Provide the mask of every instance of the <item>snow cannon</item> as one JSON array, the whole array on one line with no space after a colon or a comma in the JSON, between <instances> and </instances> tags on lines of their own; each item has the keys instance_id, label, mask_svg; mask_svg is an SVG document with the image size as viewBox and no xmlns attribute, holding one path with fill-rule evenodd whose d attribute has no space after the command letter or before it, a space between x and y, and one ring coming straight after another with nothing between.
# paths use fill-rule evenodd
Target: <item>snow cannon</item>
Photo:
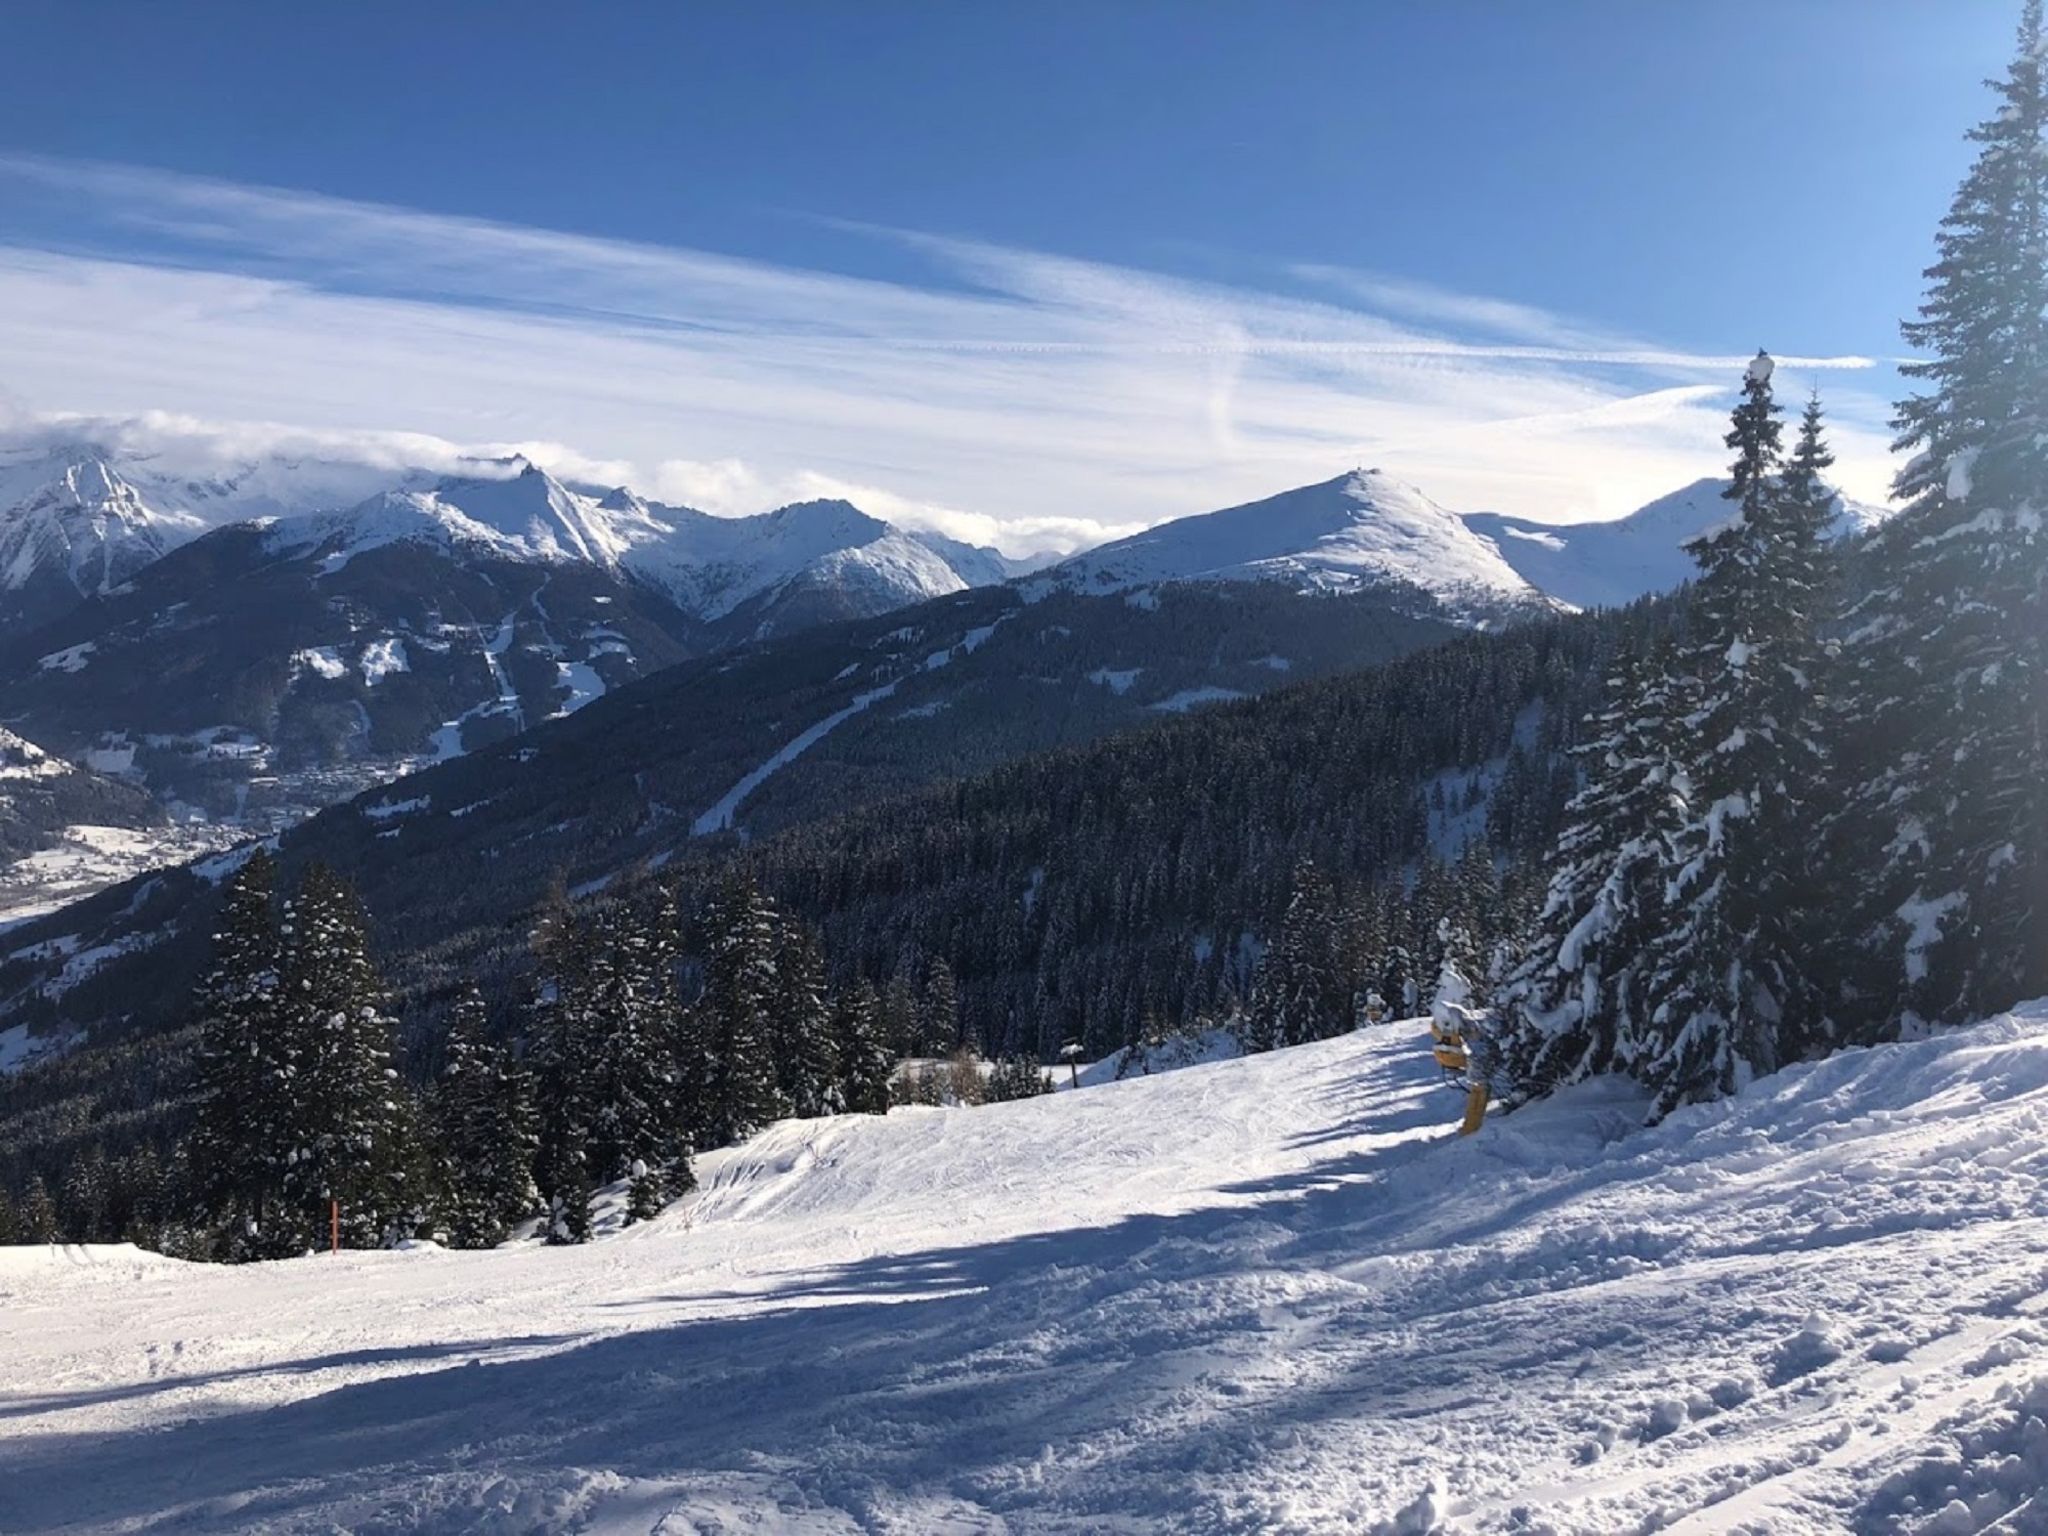
<instances>
[{"instance_id":1,"label":"snow cannon","mask_svg":"<svg viewBox=\"0 0 2048 1536\"><path fill-rule=\"evenodd\" d=\"M1432 1005L1430 1024L1434 1058L1444 1073L1447 1085L1466 1092L1466 1105L1459 1129L1460 1136L1474 1134L1482 1124L1490 1097L1490 1088L1483 1074L1475 1074L1472 1069L1472 1050L1468 1041L1478 1038L1483 1030L1484 1014L1458 1004L1441 999Z\"/></svg>"}]
</instances>

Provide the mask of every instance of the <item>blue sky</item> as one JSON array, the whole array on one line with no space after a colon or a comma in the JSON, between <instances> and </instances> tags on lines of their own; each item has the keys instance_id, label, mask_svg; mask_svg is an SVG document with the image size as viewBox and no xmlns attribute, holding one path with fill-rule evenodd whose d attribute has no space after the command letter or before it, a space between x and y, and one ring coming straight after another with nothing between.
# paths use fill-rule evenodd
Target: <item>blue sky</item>
<instances>
[{"instance_id":1,"label":"blue sky","mask_svg":"<svg viewBox=\"0 0 2048 1536\"><path fill-rule=\"evenodd\" d=\"M461 445L525 442L569 468L733 512L820 490L847 491L882 512L1021 547L1070 544L1378 461L1445 501L1555 517L1611 515L1716 465L1732 360L1765 343L1780 355L1878 365L1786 368L1836 405L1849 488L1878 490L1898 318L1909 306L2017 10L2003 0L1722 0L1718 3L1146 4L88 6L16 2L0 22L0 43L19 59L0 118L0 397L16 426L54 412L97 414L224 453L294 432L338 451L427 452L403 432Z\"/></svg>"}]
</instances>

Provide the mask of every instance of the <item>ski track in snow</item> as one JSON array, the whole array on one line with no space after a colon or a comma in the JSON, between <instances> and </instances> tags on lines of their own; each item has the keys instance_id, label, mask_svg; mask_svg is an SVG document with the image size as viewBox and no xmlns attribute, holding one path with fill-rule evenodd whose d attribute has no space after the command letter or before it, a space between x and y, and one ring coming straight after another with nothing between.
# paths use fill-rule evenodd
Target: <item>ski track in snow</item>
<instances>
[{"instance_id":1,"label":"ski track in snow","mask_svg":"<svg viewBox=\"0 0 2048 1536\"><path fill-rule=\"evenodd\" d=\"M710 808L696 818L692 825L692 835L702 837L718 831L732 829L739 805L771 776L813 746L845 721L895 693L898 682L892 682L859 694L846 706L812 725L739 780Z\"/></svg>"},{"instance_id":2,"label":"ski track in snow","mask_svg":"<svg viewBox=\"0 0 2048 1536\"><path fill-rule=\"evenodd\" d=\"M225 1270L115 1249L0 1251L0 1529L717 1532L1759 1532L2039 1532L2048 1432L2048 1003L1971 1029L1797 1067L1646 1131L1633 1089L1591 1083L1457 1140L1421 1023L1011 1105L784 1123L699 1163L700 1190L655 1221L578 1249L355 1254Z\"/></svg>"}]
</instances>

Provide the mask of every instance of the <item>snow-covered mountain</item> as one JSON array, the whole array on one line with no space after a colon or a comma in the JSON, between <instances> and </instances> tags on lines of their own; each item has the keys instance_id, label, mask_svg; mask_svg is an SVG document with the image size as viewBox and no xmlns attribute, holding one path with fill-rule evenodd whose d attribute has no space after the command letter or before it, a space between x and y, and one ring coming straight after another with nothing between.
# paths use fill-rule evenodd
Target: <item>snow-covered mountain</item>
<instances>
[{"instance_id":1,"label":"snow-covered mountain","mask_svg":"<svg viewBox=\"0 0 2048 1536\"><path fill-rule=\"evenodd\" d=\"M253 520L273 522L272 547L289 556L317 547L338 564L368 549L414 542L523 562L593 564L655 588L693 620L715 623L746 609L745 625L772 632L821 617L861 616L1009 577L1029 564L935 534L901 530L842 501L805 502L753 517L728 518L645 500L627 488L570 487L521 457L477 461L456 477L374 465L269 458L214 476L181 475L150 459L80 443L0 451L0 632L20 632L50 622L88 598L110 593L155 559L213 529ZM791 611L777 614L777 594L787 592Z\"/></svg>"},{"instance_id":2,"label":"snow-covered mountain","mask_svg":"<svg viewBox=\"0 0 2048 1536\"><path fill-rule=\"evenodd\" d=\"M153 505L101 456L89 448L0 461L0 627L28 626L54 617L88 596L108 592L162 554L204 530L203 520L174 506Z\"/></svg>"},{"instance_id":3,"label":"snow-covered mountain","mask_svg":"<svg viewBox=\"0 0 2048 1536\"><path fill-rule=\"evenodd\" d=\"M1456 616L1479 622L1554 606L1542 591L1509 563L1496 546L1415 488L1378 470L1361 470L1237 507L1172 521L1063 561L1037 579L1047 585L1096 592L1138 588L1159 582L1237 580L1286 582L1303 590L1355 590L1374 587L1407 588L1426 594Z\"/></svg>"},{"instance_id":4,"label":"snow-covered mountain","mask_svg":"<svg viewBox=\"0 0 2048 1536\"><path fill-rule=\"evenodd\" d=\"M902 531L842 501L807 502L753 518L728 518L647 502L627 490L574 489L522 458L476 465L478 472L383 490L343 509L270 514L192 535L196 515L163 516L100 459L66 463L71 485L96 474L137 528L175 530L108 580L75 585L57 614L0 640L0 717L19 722L57 749L140 780L169 801L261 831L424 761L437 761L570 710L657 667L822 622L879 615L999 575L1001 556ZM185 498L216 510L288 504L251 492L251 481Z\"/></svg>"},{"instance_id":5,"label":"snow-covered mountain","mask_svg":"<svg viewBox=\"0 0 2048 1536\"><path fill-rule=\"evenodd\" d=\"M1729 504L1722 495L1730 482L1710 477L1692 483L1616 520L1568 525L1546 524L1494 513L1465 513L1463 523L1497 550L1502 560L1533 586L1573 607L1620 606L1648 594L1675 589L1693 576L1696 566L1684 547L1690 539L1729 516ZM1885 510L1838 495L1835 531L1838 538L1869 530L1890 514Z\"/></svg>"}]
</instances>

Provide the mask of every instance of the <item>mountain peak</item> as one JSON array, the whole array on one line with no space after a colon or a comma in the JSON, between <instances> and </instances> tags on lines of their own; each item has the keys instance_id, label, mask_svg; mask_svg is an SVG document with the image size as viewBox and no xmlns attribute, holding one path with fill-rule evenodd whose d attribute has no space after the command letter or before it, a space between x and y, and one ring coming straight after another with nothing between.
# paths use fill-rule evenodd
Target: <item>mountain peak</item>
<instances>
[{"instance_id":1,"label":"mountain peak","mask_svg":"<svg viewBox=\"0 0 2048 1536\"><path fill-rule=\"evenodd\" d=\"M1481 623L1503 608L1539 603L1544 599L1501 556L1499 550L1413 486L1377 468L1355 468L1333 478L1242 505L1166 523L1053 566L1046 580L1087 590L1116 590L1160 581L1263 580L1285 582L1304 590L1342 591L1389 585L1417 589Z\"/></svg>"}]
</instances>

